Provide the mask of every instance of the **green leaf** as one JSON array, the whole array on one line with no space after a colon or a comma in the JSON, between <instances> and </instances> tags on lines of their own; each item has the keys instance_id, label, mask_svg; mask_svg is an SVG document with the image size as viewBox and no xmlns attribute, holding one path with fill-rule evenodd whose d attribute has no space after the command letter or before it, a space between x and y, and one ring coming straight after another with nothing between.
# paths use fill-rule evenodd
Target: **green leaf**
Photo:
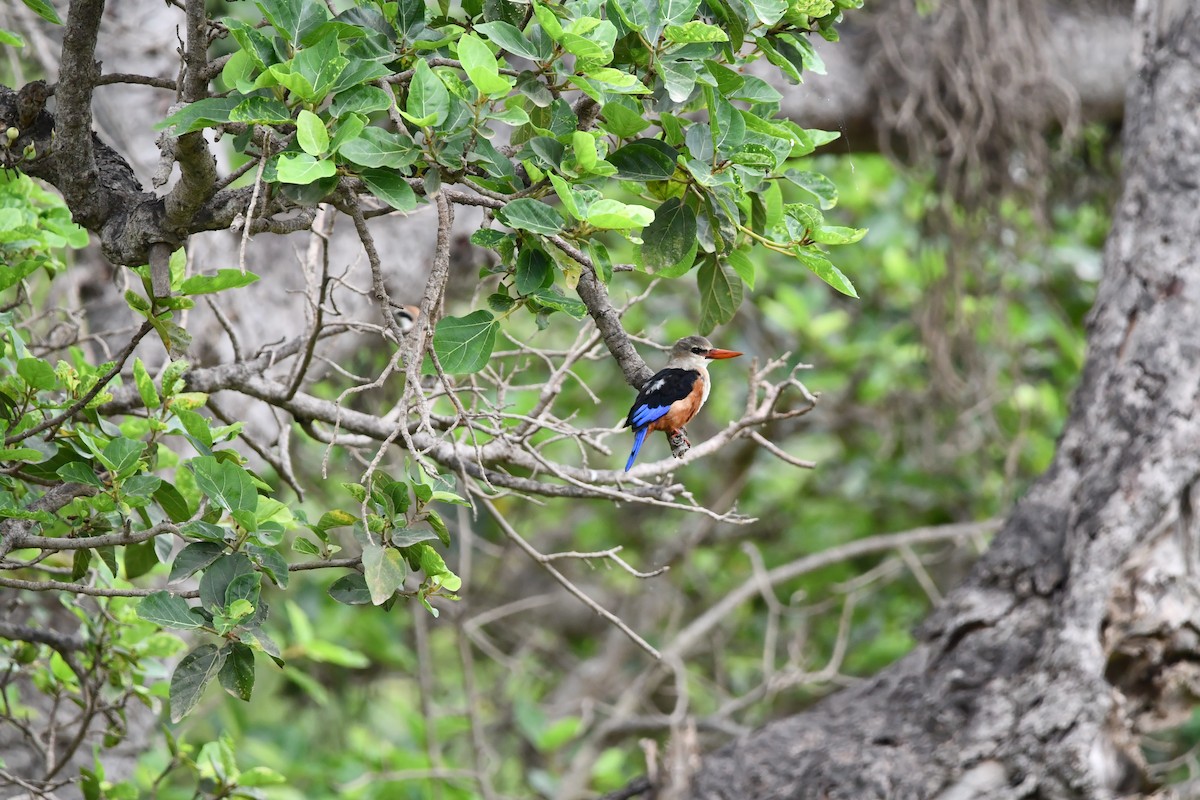
<instances>
[{"instance_id":1,"label":"green leaf","mask_svg":"<svg viewBox=\"0 0 1200 800\"><path fill-rule=\"evenodd\" d=\"M251 124L284 124L293 122L288 107L278 100L257 96L247 98L230 112L230 121Z\"/></svg>"},{"instance_id":2,"label":"green leaf","mask_svg":"<svg viewBox=\"0 0 1200 800\"><path fill-rule=\"evenodd\" d=\"M627 107L620 102L614 101L603 105L601 111L601 127L620 138L631 138L650 126L649 122L639 113Z\"/></svg>"},{"instance_id":3,"label":"green leaf","mask_svg":"<svg viewBox=\"0 0 1200 800\"><path fill-rule=\"evenodd\" d=\"M222 667L225 659L225 653L212 644L203 644L196 648L185 656L176 667L171 679L169 694L171 710L170 717L172 722L178 723L195 707L209 682L216 676Z\"/></svg>"},{"instance_id":4,"label":"green leaf","mask_svg":"<svg viewBox=\"0 0 1200 800\"><path fill-rule=\"evenodd\" d=\"M867 233L867 228L854 228L838 226L821 226L810 231L810 238L815 242L827 245L842 245L855 243L861 240Z\"/></svg>"},{"instance_id":5,"label":"green leaf","mask_svg":"<svg viewBox=\"0 0 1200 800\"><path fill-rule=\"evenodd\" d=\"M166 627L177 629L199 629L207 624L202 616L193 612L187 601L180 597L174 596L165 591L157 591L143 598L138 605L137 614L142 619Z\"/></svg>"},{"instance_id":6,"label":"green leaf","mask_svg":"<svg viewBox=\"0 0 1200 800\"><path fill-rule=\"evenodd\" d=\"M662 20L669 26L682 23L693 18L699 6L699 0L659 0L658 4Z\"/></svg>"},{"instance_id":7,"label":"green leaf","mask_svg":"<svg viewBox=\"0 0 1200 800\"><path fill-rule=\"evenodd\" d=\"M794 251L798 260L818 277L843 294L857 298L858 295L851 281L834 265L825 256L810 248L798 247Z\"/></svg>"},{"instance_id":8,"label":"green leaf","mask_svg":"<svg viewBox=\"0 0 1200 800\"><path fill-rule=\"evenodd\" d=\"M753 263L747 253L741 250L733 250L726 253L726 257L729 264L746 285L753 291L755 282L755 268Z\"/></svg>"},{"instance_id":9,"label":"green leaf","mask_svg":"<svg viewBox=\"0 0 1200 800\"><path fill-rule=\"evenodd\" d=\"M329 113L336 118L341 118L353 113L369 114L373 112L386 110L392 104L392 97L390 93L376 86L368 85L357 85L337 94L329 108Z\"/></svg>"},{"instance_id":10,"label":"green leaf","mask_svg":"<svg viewBox=\"0 0 1200 800\"><path fill-rule=\"evenodd\" d=\"M729 39L728 34L721 28L698 20L694 20L681 25L668 25L664 31L664 38L668 41L675 43L725 42Z\"/></svg>"},{"instance_id":11,"label":"green leaf","mask_svg":"<svg viewBox=\"0 0 1200 800\"><path fill-rule=\"evenodd\" d=\"M328 594L337 602L349 605L363 605L371 603L371 595L364 577L357 573L352 573L336 580L328 590Z\"/></svg>"},{"instance_id":12,"label":"green leaf","mask_svg":"<svg viewBox=\"0 0 1200 800\"><path fill-rule=\"evenodd\" d=\"M784 177L795 185L813 195L819 202L821 210L827 210L836 206L838 199L838 192L835 184L827 176L815 172L790 169L784 173Z\"/></svg>"},{"instance_id":13,"label":"green leaf","mask_svg":"<svg viewBox=\"0 0 1200 800\"><path fill-rule=\"evenodd\" d=\"M638 181L667 180L675 173L677 155L675 149L658 140L645 139L633 142L611 153L606 160L617 168L617 178Z\"/></svg>"},{"instance_id":14,"label":"green leaf","mask_svg":"<svg viewBox=\"0 0 1200 800\"><path fill-rule=\"evenodd\" d=\"M219 269L216 275L209 276L203 275L193 275L182 282L179 289L180 293L187 296L213 293L233 288L240 288L251 284L259 280L259 276L253 273L230 268Z\"/></svg>"},{"instance_id":15,"label":"green leaf","mask_svg":"<svg viewBox=\"0 0 1200 800\"><path fill-rule=\"evenodd\" d=\"M366 127L359 137L351 139L339 147L339 155L354 163L365 167L401 169L410 165L418 159L419 153L410 137L405 134L390 132L378 127Z\"/></svg>"},{"instance_id":16,"label":"green leaf","mask_svg":"<svg viewBox=\"0 0 1200 800\"><path fill-rule=\"evenodd\" d=\"M261 787L285 784L288 780L285 776L268 767L262 766L257 766L241 772L236 783L241 787Z\"/></svg>"},{"instance_id":17,"label":"green leaf","mask_svg":"<svg viewBox=\"0 0 1200 800\"><path fill-rule=\"evenodd\" d=\"M707 335L718 325L731 321L742 301L743 289L740 278L728 268L718 263L712 256L704 260L697 277L701 296L701 313L699 328L701 334Z\"/></svg>"},{"instance_id":18,"label":"green leaf","mask_svg":"<svg viewBox=\"0 0 1200 800\"><path fill-rule=\"evenodd\" d=\"M508 52L532 61L546 60L551 54L549 48L539 48L529 41L520 30L510 23L500 20L475 25L474 30L482 34Z\"/></svg>"},{"instance_id":19,"label":"green leaf","mask_svg":"<svg viewBox=\"0 0 1200 800\"><path fill-rule=\"evenodd\" d=\"M24 40L19 34L5 29L0 29L0 45L6 45L19 48L26 46Z\"/></svg>"},{"instance_id":20,"label":"green leaf","mask_svg":"<svg viewBox=\"0 0 1200 800\"><path fill-rule=\"evenodd\" d=\"M523 247L517 259L514 287L520 295L527 295L544 288L548 288L553 281L553 265L551 260L544 251L536 247Z\"/></svg>"},{"instance_id":21,"label":"green leaf","mask_svg":"<svg viewBox=\"0 0 1200 800\"><path fill-rule=\"evenodd\" d=\"M191 512L185 499L175 486L165 481L154 490L153 498L164 511L172 522L179 523L185 522L191 517Z\"/></svg>"},{"instance_id":22,"label":"green leaf","mask_svg":"<svg viewBox=\"0 0 1200 800\"><path fill-rule=\"evenodd\" d=\"M113 440L106 445L97 458L112 472L118 476L125 477L136 469L139 460L146 447L145 443L122 437Z\"/></svg>"},{"instance_id":23,"label":"green leaf","mask_svg":"<svg viewBox=\"0 0 1200 800\"><path fill-rule=\"evenodd\" d=\"M383 604L402 586L407 573L407 568L403 556L395 548L369 544L363 549L362 558L364 576L373 604L377 606Z\"/></svg>"},{"instance_id":24,"label":"green leaf","mask_svg":"<svg viewBox=\"0 0 1200 800\"><path fill-rule=\"evenodd\" d=\"M53 367L44 360L34 357L26 357L18 359L17 366L17 373L26 384L33 389L46 391L54 389L58 383Z\"/></svg>"},{"instance_id":25,"label":"green leaf","mask_svg":"<svg viewBox=\"0 0 1200 800\"><path fill-rule=\"evenodd\" d=\"M442 367L448 374L467 374L477 372L485 366L494 348L499 324L489 310L479 310L463 317L446 316L437 323L432 344Z\"/></svg>"},{"instance_id":26,"label":"green leaf","mask_svg":"<svg viewBox=\"0 0 1200 800\"><path fill-rule=\"evenodd\" d=\"M416 195L406 179L402 176L393 171L383 170L365 170L360 176L372 193L399 211L407 212L415 209L418 203Z\"/></svg>"},{"instance_id":27,"label":"green leaf","mask_svg":"<svg viewBox=\"0 0 1200 800\"><path fill-rule=\"evenodd\" d=\"M44 0L23 0L26 7L33 11L45 20L53 24L59 25L63 24L60 17L52 6Z\"/></svg>"},{"instance_id":28,"label":"green leaf","mask_svg":"<svg viewBox=\"0 0 1200 800\"><path fill-rule=\"evenodd\" d=\"M56 470L56 474L65 481L75 483L102 488L104 485L90 465L74 460L63 465Z\"/></svg>"},{"instance_id":29,"label":"green leaf","mask_svg":"<svg viewBox=\"0 0 1200 800\"><path fill-rule=\"evenodd\" d=\"M124 550L124 557L125 577L131 581L147 573L160 563L155 550L155 544L153 540L126 546Z\"/></svg>"},{"instance_id":30,"label":"green leaf","mask_svg":"<svg viewBox=\"0 0 1200 800\"><path fill-rule=\"evenodd\" d=\"M565 296L552 287L552 288L535 292L529 298L544 308L565 313L576 319L582 319L587 316L587 307L579 300Z\"/></svg>"},{"instance_id":31,"label":"green leaf","mask_svg":"<svg viewBox=\"0 0 1200 800\"><path fill-rule=\"evenodd\" d=\"M245 554L223 554L206 568L199 584L200 597L204 608L214 612L219 612L227 606L227 591L238 576L253 573L253 566Z\"/></svg>"},{"instance_id":32,"label":"green leaf","mask_svg":"<svg viewBox=\"0 0 1200 800\"><path fill-rule=\"evenodd\" d=\"M497 60L483 40L474 34L468 33L460 38L458 44L459 59L470 80L482 95L489 97L506 94L511 90L513 83L508 77L499 74Z\"/></svg>"},{"instance_id":33,"label":"green leaf","mask_svg":"<svg viewBox=\"0 0 1200 800\"><path fill-rule=\"evenodd\" d=\"M216 504L229 511L254 511L257 505L257 493L251 477L244 468L227 460L218 461L215 457L207 456L193 459L191 465L194 471L198 488Z\"/></svg>"},{"instance_id":34,"label":"green leaf","mask_svg":"<svg viewBox=\"0 0 1200 800\"><path fill-rule=\"evenodd\" d=\"M446 87L424 59L418 59L409 86L409 92L405 109L400 113L416 126L438 126L448 118L450 106L450 97Z\"/></svg>"},{"instance_id":35,"label":"green leaf","mask_svg":"<svg viewBox=\"0 0 1200 800\"><path fill-rule=\"evenodd\" d=\"M586 221L597 228L620 230L645 227L654 221L654 211L647 207L635 204L626 204L619 201L605 198L592 203L586 213Z\"/></svg>"},{"instance_id":36,"label":"green leaf","mask_svg":"<svg viewBox=\"0 0 1200 800\"><path fill-rule=\"evenodd\" d=\"M301 109L296 121L297 129L297 140L303 150L311 156L319 156L327 152L330 142L329 135L324 123L317 115L306 109Z\"/></svg>"},{"instance_id":37,"label":"green leaf","mask_svg":"<svg viewBox=\"0 0 1200 800\"><path fill-rule=\"evenodd\" d=\"M222 686L231 696L246 701L250 700L254 685L254 655L252 647L240 642L230 642L223 648L224 662L219 671L219 679ZM242 773L238 780L239 785L247 785L244 780L246 773Z\"/></svg>"},{"instance_id":38,"label":"green leaf","mask_svg":"<svg viewBox=\"0 0 1200 800\"><path fill-rule=\"evenodd\" d=\"M154 126L157 131L174 126L172 135L180 136L186 133L217 125L231 121L231 112L244 100L239 94L221 98L205 98L190 104L170 115Z\"/></svg>"},{"instance_id":39,"label":"green leaf","mask_svg":"<svg viewBox=\"0 0 1200 800\"><path fill-rule=\"evenodd\" d=\"M251 611L258 606L261 593L262 574L258 572L250 572L237 575L226 588L225 603L225 608L231 608L239 601L245 601L250 607Z\"/></svg>"},{"instance_id":40,"label":"green leaf","mask_svg":"<svg viewBox=\"0 0 1200 800\"><path fill-rule=\"evenodd\" d=\"M676 198L671 198L663 203L655 213L654 221L643 231L642 237L644 241L641 250L642 266L651 273L658 273L676 268L690 269L697 249L697 220L693 210Z\"/></svg>"},{"instance_id":41,"label":"green leaf","mask_svg":"<svg viewBox=\"0 0 1200 800\"><path fill-rule=\"evenodd\" d=\"M193 542L184 547L174 559L167 582L174 582L188 577L196 572L209 566L224 554L226 548L221 544L210 542Z\"/></svg>"},{"instance_id":42,"label":"green leaf","mask_svg":"<svg viewBox=\"0 0 1200 800\"><path fill-rule=\"evenodd\" d=\"M522 198L510 202L495 212L496 219L512 228L545 235L556 234L562 230L562 218L554 209L542 202L529 198Z\"/></svg>"},{"instance_id":43,"label":"green leaf","mask_svg":"<svg viewBox=\"0 0 1200 800\"><path fill-rule=\"evenodd\" d=\"M747 0L759 21L765 26L770 27L780 20L787 9L787 0Z\"/></svg>"},{"instance_id":44,"label":"green leaf","mask_svg":"<svg viewBox=\"0 0 1200 800\"><path fill-rule=\"evenodd\" d=\"M285 154L279 156L277 164L278 180L282 183L302 185L310 184L321 179L333 177L336 173L336 167L332 160L324 159L318 159L307 153L301 153L293 155Z\"/></svg>"},{"instance_id":45,"label":"green leaf","mask_svg":"<svg viewBox=\"0 0 1200 800\"><path fill-rule=\"evenodd\" d=\"M141 359L136 357L133 368L134 381L143 404L148 409L159 408L161 401L153 381Z\"/></svg>"}]
</instances>

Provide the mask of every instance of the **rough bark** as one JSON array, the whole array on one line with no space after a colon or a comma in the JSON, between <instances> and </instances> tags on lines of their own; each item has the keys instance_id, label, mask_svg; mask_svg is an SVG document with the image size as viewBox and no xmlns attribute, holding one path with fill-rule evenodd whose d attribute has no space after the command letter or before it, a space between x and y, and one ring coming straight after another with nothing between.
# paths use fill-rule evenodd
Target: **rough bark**
<instances>
[{"instance_id":1,"label":"rough bark","mask_svg":"<svg viewBox=\"0 0 1200 800\"><path fill-rule=\"evenodd\" d=\"M1196 411L1200 372L1200 273L1193 267L1200 227L1200 118L1180 110L1200 108L1200 10L1189 2L1140 2L1136 15L1143 49L1126 100L1124 187L1106 249L1104 277L1088 325L1088 358L1053 465L1018 504L968 579L923 625L917 649L877 677L824 700L809 713L779 721L707 757L690 788L693 798L928 799L932 798L1107 798L1148 789L1137 741L1147 729L1180 721L1200 675L1200 648L1194 621L1200 614L1194 493L1200 473L1200 417Z\"/></svg>"}]
</instances>

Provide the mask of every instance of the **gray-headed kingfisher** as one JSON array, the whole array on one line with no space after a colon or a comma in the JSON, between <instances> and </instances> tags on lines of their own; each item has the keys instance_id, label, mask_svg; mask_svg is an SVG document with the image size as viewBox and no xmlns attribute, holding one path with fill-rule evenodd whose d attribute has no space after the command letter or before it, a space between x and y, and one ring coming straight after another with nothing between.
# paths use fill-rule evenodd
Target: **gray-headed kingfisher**
<instances>
[{"instance_id":1,"label":"gray-headed kingfisher","mask_svg":"<svg viewBox=\"0 0 1200 800\"><path fill-rule=\"evenodd\" d=\"M635 438L625 471L630 471L649 431L663 430L669 439L679 432L698 412L708 397L710 390L710 380L705 361L712 359L726 359L741 356L741 352L714 348L706 338L696 335L682 338L673 346L667 366L655 374L642 386L625 422L625 426L634 428Z\"/></svg>"}]
</instances>

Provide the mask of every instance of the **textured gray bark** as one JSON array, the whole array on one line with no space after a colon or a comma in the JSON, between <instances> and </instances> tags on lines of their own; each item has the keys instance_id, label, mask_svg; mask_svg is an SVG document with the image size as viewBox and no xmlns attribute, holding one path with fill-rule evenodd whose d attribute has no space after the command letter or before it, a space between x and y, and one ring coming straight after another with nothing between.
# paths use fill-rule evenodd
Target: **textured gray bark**
<instances>
[{"instance_id":1,"label":"textured gray bark","mask_svg":"<svg viewBox=\"0 0 1200 800\"><path fill-rule=\"evenodd\" d=\"M1200 9L1190 2L1139 2L1137 21L1144 46L1126 97L1124 188L1106 249L1104 277L1088 325L1089 355L1053 465L1018 505L970 576L923 625L915 651L870 681L830 697L806 714L776 722L706 758L690 789L695 798L791 798L920 800L962 798L1109 798L1147 790L1136 741L1149 728L1179 722L1200 674L1200 649L1195 620L1200 619L1200 571L1197 556L1196 486L1200 473L1200 272L1194 263L1200 236L1200 21Z\"/></svg>"}]
</instances>

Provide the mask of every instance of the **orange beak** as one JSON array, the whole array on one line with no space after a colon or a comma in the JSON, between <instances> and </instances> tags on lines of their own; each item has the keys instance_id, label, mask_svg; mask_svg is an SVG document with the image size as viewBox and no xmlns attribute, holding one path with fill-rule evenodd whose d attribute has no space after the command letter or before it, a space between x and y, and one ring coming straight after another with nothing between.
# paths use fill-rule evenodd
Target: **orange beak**
<instances>
[{"instance_id":1,"label":"orange beak","mask_svg":"<svg viewBox=\"0 0 1200 800\"><path fill-rule=\"evenodd\" d=\"M706 358L711 359L727 359L737 357L743 355L741 352L714 348L706 354Z\"/></svg>"}]
</instances>

